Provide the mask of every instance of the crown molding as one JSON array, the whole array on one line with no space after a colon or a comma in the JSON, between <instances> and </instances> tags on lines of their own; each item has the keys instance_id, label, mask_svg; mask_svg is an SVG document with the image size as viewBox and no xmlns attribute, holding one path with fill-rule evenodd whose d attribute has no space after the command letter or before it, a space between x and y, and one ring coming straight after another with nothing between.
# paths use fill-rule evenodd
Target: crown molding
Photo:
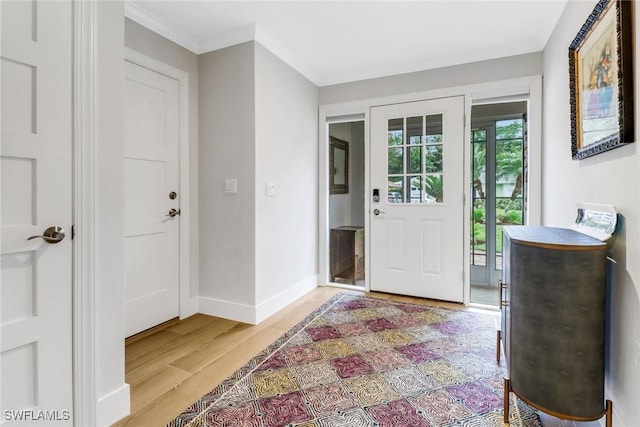
<instances>
[{"instance_id":1,"label":"crown molding","mask_svg":"<svg viewBox=\"0 0 640 427\"><path fill-rule=\"evenodd\" d=\"M129 1L124 1L124 16L130 19L177 44L197 54L200 54L200 47L198 41L193 38L175 31L164 24L156 17L150 14L135 4Z\"/></svg>"},{"instance_id":2,"label":"crown molding","mask_svg":"<svg viewBox=\"0 0 640 427\"><path fill-rule=\"evenodd\" d=\"M242 27L221 37L216 37L200 43L198 54L203 54L250 41L254 41L256 38L256 24L246 26Z\"/></svg>"},{"instance_id":3,"label":"crown molding","mask_svg":"<svg viewBox=\"0 0 640 427\"><path fill-rule=\"evenodd\" d=\"M308 67L293 54L279 43L276 39L272 37L266 32L260 28L256 26L255 40L272 53L311 82L317 86L320 86L320 77Z\"/></svg>"},{"instance_id":4,"label":"crown molding","mask_svg":"<svg viewBox=\"0 0 640 427\"><path fill-rule=\"evenodd\" d=\"M134 3L125 0L125 16L141 25L183 47L198 55L251 41L256 41L317 86L320 79L290 52L272 37L254 24L242 27L222 37L218 37L202 42L180 33L170 28L155 17Z\"/></svg>"}]
</instances>

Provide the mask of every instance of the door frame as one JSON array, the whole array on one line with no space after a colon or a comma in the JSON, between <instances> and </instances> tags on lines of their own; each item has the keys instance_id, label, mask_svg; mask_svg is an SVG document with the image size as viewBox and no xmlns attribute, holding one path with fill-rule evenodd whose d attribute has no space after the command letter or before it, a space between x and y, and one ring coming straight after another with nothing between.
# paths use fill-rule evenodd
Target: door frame
<instances>
[{"instance_id":1,"label":"door frame","mask_svg":"<svg viewBox=\"0 0 640 427\"><path fill-rule=\"evenodd\" d=\"M320 201L319 230L326 230L326 233L319 233L319 285L328 285L348 289L362 290L362 286L336 283L331 282L329 262L330 258L329 254L330 246L329 218L330 212L329 176L327 172L329 167L329 124L364 122L364 156L365 160L369 158L369 146L368 141L369 135L368 120L369 112L360 112L348 109L327 111L323 116L322 107L320 107L319 141L325 141L327 144L319 144L319 162L321 170L319 178L320 190L319 195ZM369 260L367 256L366 242L368 238L369 216L369 201L366 196L368 189L369 160L365 164L365 204L364 208L365 230L365 284L364 289L368 292L370 288L367 273ZM325 214L323 216L323 201L326 208ZM324 171L325 177L321 176Z\"/></svg>"},{"instance_id":2,"label":"door frame","mask_svg":"<svg viewBox=\"0 0 640 427\"><path fill-rule=\"evenodd\" d=\"M97 69L102 54L97 50L98 24L102 15L96 1L73 2L73 18L72 27L73 40L72 117L73 155L72 164L73 188L72 201L74 230L81 230L74 237L74 245L72 250L73 268L72 298L73 338L72 348L73 390L73 417L75 425L96 425L100 416L98 404L96 369L95 359L98 345L96 330L96 272L95 267L97 254L95 249L97 225L95 220L97 212L96 190L97 180L95 169L99 119L96 110L99 103ZM191 208L190 195L189 99L189 82L187 73L125 47L123 60L134 62L178 80L180 91L180 180L181 204L186 209ZM192 227L190 223L191 212L181 218L180 250L180 317L186 317L197 312L197 297L190 297L190 235ZM128 407L129 402L119 402L124 407Z\"/></svg>"},{"instance_id":3,"label":"door frame","mask_svg":"<svg viewBox=\"0 0 640 427\"><path fill-rule=\"evenodd\" d=\"M464 254L461 266L464 272L464 305L470 304L470 213L468 207L471 181L470 172L470 153L471 106L483 103L492 103L504 101L513 97L520 98L527 96L530 102L530 108L528 120L528 140L529 196L527 208L527 224L539 225L541 220L542 156L541 144L542 122L542 75L531 75L524 77L403 94L364 99L355 101L319 105L318 145L319 149L319 227L318 231L319 241L318 263L319 267L319 285L329 284L329 191L328 158L329 143L328 132L328 120L345 119L339 121L349 121L352 117L364 118L365 126L365 266L365 291L369 291L370 263L370 226L370 108L377 106L456 96L465 96L465 143L463 164L464 176L464 192L465 196L463 228L464 243Z\"/></svg>"},{"instance_id":4,"label":"door frame","mask_svg":"<svg viewBox=\"0 0 640 427\"><path fill-rule=\"evenodd\" d=\"M365 221L365 282L364 289L367 293L370 289L368 276L369 266L368 248L369 218L369 208L370 202L368 197L369 191L369 169L370 165L369 158L369 108L364 109L358 105L343 104L345 105L326 106L322 105L319 108L319 193L319 215L318 220L319 226L318 241L319 253L318 251L319 272L318 281L320 286L328 285L348 289L362 290L362 287L353 285L332 283L330 275L330 258L329 254L330 242L329 218L330 212L329 193L329 125L333 124L360 121L364 122L364 130L365 186L364 190L365 196L364 217Z\"/></svg>"},{"instance_id":5,"label":"door frame","mask_svg":"<svg viewBox=\"0 0 640 427\"><path fill-rule=\"evenodd\" d=\"M178 81L179 85L179 171L179 197L181 210L186 210L186 214L180 214L179 235L179 315L181 319L197 313L197 298L190 298L190 238L191 226L190 221L191 213L189 209L191 205L190 200L190 166L189 127L189 80L188 73L129 48L125 46L124 53L124 61L137 65Z\"/></svg>"},{"instance_id":6,"label":"door frame","mask_svg":"<svg viewBox=\"0 0 640 427\"><path fill-rule=\"evenodd\" d=\"M93 110L97 104L95 70L97 58L93 43L97 30L94 25L98 15L95 2L73 2L73 79L72 83L73 95L73 148L74 154L72 169L74 185L72 198L74 227L79 230L84 230L75 236L72 252L73 262L73 300L72 304L73 334L72 352L73 356L73 414L76 425L95 425L97 409L96 378L95 356L96 352L95 311L95 273L94 269L95 249L95 182L94 169L96 140L95 133L96 121Z\"/></svg>"}]
</instances>

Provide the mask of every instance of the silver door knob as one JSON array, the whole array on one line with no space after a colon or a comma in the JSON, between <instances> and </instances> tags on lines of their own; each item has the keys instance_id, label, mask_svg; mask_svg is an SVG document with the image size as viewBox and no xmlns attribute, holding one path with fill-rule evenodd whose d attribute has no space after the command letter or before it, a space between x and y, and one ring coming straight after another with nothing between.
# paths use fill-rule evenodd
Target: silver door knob
<instances>
[{"instance_id":1,"label":"silver door knob","mask_svg":"<svg viewBox=\"0 0 640 427\"><path fill-rule=\"evenodd\" d=\"M176 216L181 214L181 213L180 209L177 210L172 208L168 213L166 216L168 217L172 217L172 218Z\"/></svg>"},{"instance_id":2,"label":"silver door knob","mask_svg":"<svg viewBox=\"0 0 640 427\"><path fill-rule=\"evenodd\" d=\"M378 209L374 209L373 213L377 216L381 214L385 214L385 212L381 211Z\"/></svg>"},{"instance_id":3,"label":"silver door knob","mask_svg":"<svg viewBox=\"0 0 640 427\"><path fill-rule=\"evenodd\" d=\"M42 238L46 242L51 244L55 244L61 242L65 237L65 232L63 228L58 226L51 226L44 231L43 235L35 235L28 238L27 240L30 240L38 238Z\"/></svg>"}]
</instances>

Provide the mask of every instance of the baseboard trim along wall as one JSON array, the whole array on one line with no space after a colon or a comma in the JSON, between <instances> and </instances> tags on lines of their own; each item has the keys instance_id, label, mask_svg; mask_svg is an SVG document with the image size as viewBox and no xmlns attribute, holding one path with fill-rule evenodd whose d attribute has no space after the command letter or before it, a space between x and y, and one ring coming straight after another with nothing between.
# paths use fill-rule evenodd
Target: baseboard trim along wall
<instances>
[{"instance_id":1,"label":"baseboard trim along wall","mask_svg":"<svg viewBox=\"0 0 640 427\"><path fill-rule=\"evenodd\" d=\"M207 297L200 296L198 303L199 308L197 312L208 315L250 324L255 324L255 308L249 305Z\"/></svg>"},{"instance_id":2,"label":"baseboard trim along wall","mask_svg":"<svg viewBox=\"0 0 640 427\"><path fill-rule=\"evenodd\" d=\"M104 427L110 426L119 420L130 414L130 385L125 383L118 389L98 399L96 411L96 416L97 426Z\"/></svg>"},{"instance_id":3,"label":"baseboard trim along wall","mask_svg":"<svg viewBox=\"0 0 640 427\"><path fill-rule=\"evenodd\" d=\"M180 316L179 314L180 319L184 319L198 313L199 301L199 297L189 297L185 300L181 299L180 306Z\"/></svg>"},{"instance_id":4,"label":"baseboard trim along wall","mask_svg":"<svg viewBox=\"0 0 640 427\"><path fill-rule=\"evenodd\" d=\"M262 321L317 287L318 281L318 275L313 275L299 282L285 290L263 302L254 306L208 297L199 296L198 312L204 314L255 325Z\"/></svg>"},{"instance_id":5,"label":"baseboard trim along wall","mask_svg":"<svg viewBox=\"0 0 640 427\"><path fill-rule=\"evenodd\" d=\"M299 282L287 289L261 303L256 306L256 319L258 323L264 320L309 292L318 286L318 275L313 275Z\"/></svg>"}]
</instances>

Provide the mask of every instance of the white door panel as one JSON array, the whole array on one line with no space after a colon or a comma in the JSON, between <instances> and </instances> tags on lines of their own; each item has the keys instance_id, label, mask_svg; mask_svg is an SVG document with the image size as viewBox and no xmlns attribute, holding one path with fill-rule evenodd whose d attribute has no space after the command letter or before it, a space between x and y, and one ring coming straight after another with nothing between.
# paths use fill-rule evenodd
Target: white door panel
<instances>
[{"instance_id":1,"label":"white door panel","mask_svg":"<svg viewBox=\"0 0 640 427\"><path fill-rule=\"evenodd\" d=\"M124 239L126 282L126 336L133 335L179 315L179 274L178 267L179 245L179 216L167 217L169 209L180 209L178 172L179 156L179 82L174 79L127 61L125 65L126 87L124 183L125 181L125 235ZM176 192L177 198L169 199L170 192Z\"/></svg>"},{"instance_id":2,"label":"white door panel","mask_svg":"<svg viewBox=\"0 0 640 427\"><path fill-rule=\"evenodd\" d=\"M72 205L72 88L71 51L72 8L70 2L4 2L0 3L1 27L1 96L2 102L0 163L1 187L0 322L1 350L0 361L2 381L0 403L2 425L28 424L43 415L49 425L71 425L72 407L72 243L71 239ZM65 239L52 245L39 238L27 240L30 236L42 235L49 226L61 226L66 232ZM15 420L22 417L22 423Z\"/></svg>"},{"instance_id":3,"label":"white door panel","mask_svg":"<svg viewBox=\"0 0 640 427\"><path fill-rule=\"evenodd\" d=\"M463 165L463 129L464 102L462 97L457 97L371 108L371 188L379 190L380 201L371 203L371 269L370 282L372 290L454 301L463 301Z\"/></svg>"}]
</instances>

